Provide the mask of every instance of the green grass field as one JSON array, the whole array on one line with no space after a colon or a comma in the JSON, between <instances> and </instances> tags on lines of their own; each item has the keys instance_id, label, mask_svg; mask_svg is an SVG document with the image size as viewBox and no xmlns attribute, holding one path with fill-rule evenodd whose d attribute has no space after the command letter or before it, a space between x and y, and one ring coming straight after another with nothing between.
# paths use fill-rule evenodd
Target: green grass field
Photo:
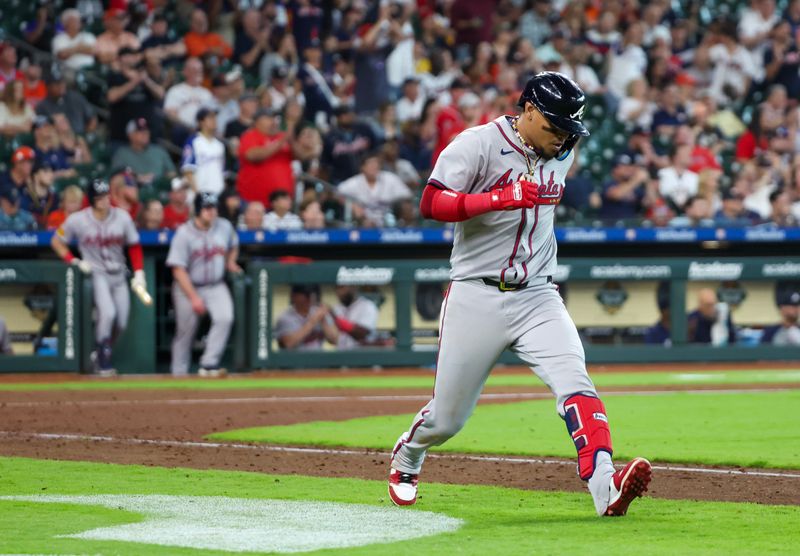
<instances>
[{"instance_id":1,"label":"green grass field","mask_svg":"<svg viewBox=\"0 0 800 556\"><path fill-rule=\"evenodd\" d=\"M391 507L383 482L267 475L263 474L0 458L0 553L160 555L220 554L220 546L280 545L293 535L309 539L315 554L381 555L390 553L504 555L586 553L623 555L660 554L795 554L800 517L799 507L641 499L624 519L597 519L588 494L547 493L490 487L425 484L420 501L412 510ZM340 537L357 538L370 544L338 549L318 549ZM393 541L390 536L406 527L410 534L428 533L413 540ZM118 495L100 507L101 497L93 500L60 498L58 497ZM450 532L438 533L434 526L451 523ZM167 536L179 525L184 533ZM25 501L7 499L34 496ZM306 507L307 514L295 512ZM158 495L154 502L146 496Z\"/></svg>"},{"instance_id":2,"label":"green grass field","mask_svg":"<svg viewBox=\"0 0 800 556\"><path fill-rule=\"evenodd\" d=\"M172 380L167 377L161 379L135 378L123 378L111 380L88 380L58 383L0 383L0 391L28 391L152 389L232 390L237 389L263 389L267 390L296 389L337 389L430 388L433 383L433 375L405 376L392 375L390 371L369 377L340 375L323 378L298 377L286 378L244 378L232 377L225 380L212 381L204 380ZM800 385L800 370L754 370L722 371L644 372L594 373L592 377L596 385L601 388L647 386L765 384L783 383ZM491 376L487 384L491 386L542 386L541 382L532 374L500 374Z\"/></svg>"},{"instance_id":3,"label":"green grass field","mask_svg":"<svg viewBox=\"0 0 800 556\"><path fill-rule=\"evenodd\" d=\"M622 460L641 455L657 461L794 469L800 468L800 413L789 408L800 408L800 390L784 392L744 393L679 393L609 396L605 400L613 435L616 459ZM551 399L508 404L479 406L461 433L435 450L444 452L505 454L574 457L574 447L569 439L563 422L555 413L555 405ZM412 415L370 417L336 422L317 422L230 431L209 435L215 439L309 445L363 447L389 450L400 434L410 426Z\"/></svg>"}]
</instances>

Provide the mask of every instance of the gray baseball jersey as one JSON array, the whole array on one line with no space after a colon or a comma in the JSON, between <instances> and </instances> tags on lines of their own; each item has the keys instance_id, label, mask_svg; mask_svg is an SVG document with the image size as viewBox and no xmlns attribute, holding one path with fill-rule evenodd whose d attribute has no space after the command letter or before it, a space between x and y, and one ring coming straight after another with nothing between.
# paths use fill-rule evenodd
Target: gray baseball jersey
<instances>
[{"instance_id":1,"label":"gray baseball jersey","mask_svg":"<svg viewBox=\"0 0 800 556\"><path fill-rule=\"evenodd\" d=\"M129 213L119 208L111 207L109 214L104 220L97 220L90 206L70 215L57 231L58 236L68 243L76 239L81 258L91 264L93 272L101 271L110 274L115 274L124 271L126 267L126 262L124 246L139 243L139 234Z\"/></svg>"},{"instance_id":2,"label":"gray baseball jersey","mask_svg":"<svg viewBox=\"0 0 800 556\"><path fill-rule=\"evenodd\" d=\"M370 331L366 339L369 340L377 327L379 312L375 303L366 297L358 296L348 307L341 304L336 305L332 310L335 316L343 318ZM358 347L361 343L348 334L340 332L337 343L338 349L353 349Z\"/></svg>"},{"instance_id":3,"label":"gray baseball jersey","mask_svg":"<svg viewBox=\"0 0 800 556\"><path fill-rule=\"evenodd\" d=\"M536 206L529 210L495 211L456 224L451 259L451 279L458 280L486 277L511 284L521 283L532 277L554 275L556 268L556 256L557 248L553 229L556 204ZM443 150L436 163L427 184L469 194L486 192L496 188L509 186L529 172L522 147L516 139L508 117L502 116L489 123L466 130L459 135ZM560 159L538 160L535 152L529 151L528 156L533 167L533 179L539 186L539 197L559 200L563 194L565 177L574 159L572 150Z\"/></svg>"},{"instance_id":4,"label":"gray baseball jersey","mask_svg":"<svg viewBox=\"0 0 800 556\"><path fill-rule=\"evenodd\" d=\"M316 308L312 306L308 315L304 316L297 312L295 308L290 306L279 316L276 322L273 337L278 339L287 334L293 333L302 327ZM322 349L325 337L321 325L317 324L312 330L294 349L302 351Z\"/></svg>"},{"instance_id":5,"label":"gray baseball jersey","mask_svg":"<svg viewBox=\"0 0 800 556\"><path fill-rule=\"evenodd\" d=\"M193 219L181 225L177 230L171 243L167 258L166 265L170 267L179 266L186 268L192 283L197 286L214 284L223 280L225 275L225 266L226 256L229 250L238 246L238 236L230 223L225 218L217 218L209 230L202 230L196 226Z\"/></svg>"}]
</instances>

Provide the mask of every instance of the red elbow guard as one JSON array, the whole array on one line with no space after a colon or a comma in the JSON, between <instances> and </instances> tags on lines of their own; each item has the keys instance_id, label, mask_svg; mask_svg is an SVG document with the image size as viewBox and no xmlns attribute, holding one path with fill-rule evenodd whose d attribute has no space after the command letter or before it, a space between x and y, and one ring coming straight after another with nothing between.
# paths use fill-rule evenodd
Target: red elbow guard
<instances>
[{"instance_id":1,"label":"red elbow guard","mask_svg":"<svg viewBox=\"0 0 800 556\"><path fill-rule=\"evenodd\" d=\"M595 459L598 452L605 451L610 455L613 453L607 415L602 401L598 398L584 395L576 394L567 399L564 404L564 417L568 431L572 438L578 453L578 474L582 480L588 480L593 474L595 467Z\"/></svg>"},{"instance_id":2,"label":"red elbow guard","mask_svg":"<svg viewBox=\"0 0 800 556\"><path fill-rule=\"evenodd\" d=\"M131 261L131 265L134 271L143 269L143 252L141 244L133 244L128 247L128 253Z\"/></svg>"},{"instance_id":3,"label":"red elbow guard","mask_svg":"<svg viewBox=\"0 0 800 556\"><path fill-rule=\"evenodd\" d=\"M446 189L442 189L429 185L424 188L420 204L420 212L423 217L446 222L460 222L492 210L490 194L466 194Z\"/></svg>"}]
</instances>

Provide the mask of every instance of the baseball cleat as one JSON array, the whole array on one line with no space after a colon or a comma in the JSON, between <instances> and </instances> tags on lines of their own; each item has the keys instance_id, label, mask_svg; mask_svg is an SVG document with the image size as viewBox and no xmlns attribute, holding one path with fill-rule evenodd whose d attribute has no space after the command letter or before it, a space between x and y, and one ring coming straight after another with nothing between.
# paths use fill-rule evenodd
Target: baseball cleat
<instances>
[{"instance_id":1,"label":"baseball cleat","mask_svg":"<svg viewBox=\"0 0 800 556\"><path fill-rule=\"evenodd\" d=\"M624 468L614 473L610 483L610 493L609 504L605 512L604 516L625 516L630 503L636 498L641 497L646 491L651 479L652 469L650 462L644 458L638 457L629 462Z\"/></svg>"},{"instance_id":2,"label":"baseball cleat","mask_svg":"<svg viewBox=\"0 0 800 556\"><path fill-rule=\"evenodd\" d=\"M400 506L405 506L412 505L417 501L418 481L419 474L404 473L393 468L391 468L388 485L388 491L391 499L394 504Z\"/></svg>"},{"instance_id":3,"label":"baseball cleat","mask_svg":"<svg viewBox=\"0 0 800 556\"><path fill-rule=\"evenodd\" d=\"M198 370L198 376L205 378L219 378L227 376L227 370L223 368L210 368L200 367Z\"/></svg>"}]
</instances>

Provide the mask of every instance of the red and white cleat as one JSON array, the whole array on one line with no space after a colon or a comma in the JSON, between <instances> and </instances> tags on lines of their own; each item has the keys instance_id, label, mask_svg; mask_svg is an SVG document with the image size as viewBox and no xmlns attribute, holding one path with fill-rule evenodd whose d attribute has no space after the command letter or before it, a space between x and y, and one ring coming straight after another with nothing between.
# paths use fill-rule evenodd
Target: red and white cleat
<instances>
[{"instance_id":1,"label":"red and white cleat","mask_svg":"<svg viewBox=\"0 0 800 556\"><path fill-rule=\"evenodd\" d=\"M413 505L417 499L418 474L404 473L392 468L390 472L388 487L388 491L391 499L394 504L400 506L404 506Z\"/></svg>"},{"instance_id":2,"label":"red and white cleat","mask_svg":"<svg viewBox=\"0 0 800 556\"><path fill-rule=\"evenodd\" d=\"M652 469L650 462L640 457L632 460L622 469L614 473L610 485L610 493L609 504L605 512L604 516L625 516L629 506L634 499L643 495L646 491L651 479Z\"/></svg>"}]
</instances>

